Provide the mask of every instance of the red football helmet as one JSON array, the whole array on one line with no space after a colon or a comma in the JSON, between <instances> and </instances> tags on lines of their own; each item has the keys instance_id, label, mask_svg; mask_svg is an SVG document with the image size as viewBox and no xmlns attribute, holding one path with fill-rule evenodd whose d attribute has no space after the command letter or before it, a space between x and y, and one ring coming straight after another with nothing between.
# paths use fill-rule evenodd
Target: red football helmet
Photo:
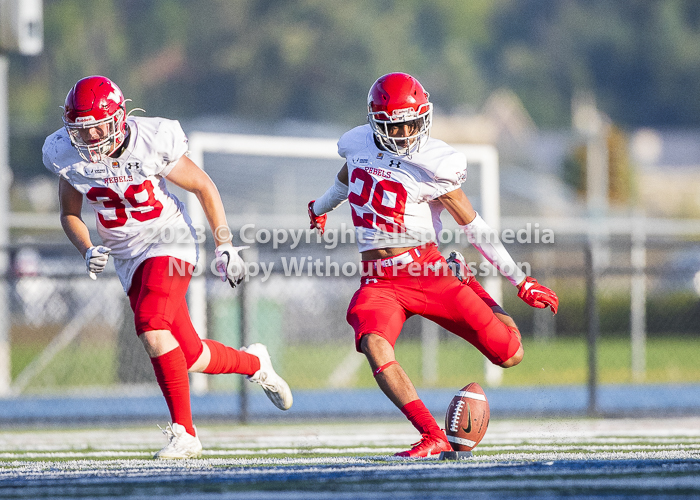
<instances>
[{"instance_id":1,"label":"red football helmet","mask_svg":"<svg viewBox=\"0 0 700 500\"><path fill-rule=\"evenodd\" d=\"M125 99L119 87L106 77L98 76L91 76L79 80L67 95L65 102L63 120L72 144L86 161L93 162L98 162L113 152L123 143L126 132L126 122Z\"/></svg>"},{"instance_id":2,"label":"red football helmet","mask_svg":"<svg viewBox=\"0 0 700 500\"><path fill-rule=\"evenodd\" d=\"M419 150L428 139L432 122L432 103L428 101L429 95L415 78L405 73L392 73L380 77L372 86L368 95L368 119L377 140L385 149L399 154L408 155Z\"/></svg>"}]
</instances>

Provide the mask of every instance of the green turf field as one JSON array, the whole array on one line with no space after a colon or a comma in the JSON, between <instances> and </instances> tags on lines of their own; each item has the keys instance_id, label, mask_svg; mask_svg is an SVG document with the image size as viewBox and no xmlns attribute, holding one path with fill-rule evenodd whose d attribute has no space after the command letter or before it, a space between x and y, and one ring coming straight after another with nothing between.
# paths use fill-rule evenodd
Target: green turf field
<instances>
[{"instance_id":1,"label":"green turf field","mask_svg":"<svg viewBox=\"0 0 700 500\"><path fill-rule=\"evenodd\" d=\"M525 356L521 364L504 372L503 386L528 386L585 384L588 378L587 347L583 339L559 338L549 341L524 340ZM70 346L61 352L32 383L30 388L45 390L55 387L106 386L116 383L117 374L116 357L113 351L94 344L88 344L74 348ZM451 338L440 343L438 354L438 381L429 385L422 381L422 348L419 341L401 339L396 346L397 359L418 386L427 387L450 388L461 386L464 380L478 380L483 377L484 357L473 347L461 340ZM300 389L316 389L326 387L330 375L342 361L353 353L353 346L347 343L318 344L286 346L281 350L282 360L275 362L291 386ZM700 338L676 337L650 338L647 343L646 374L644 383L677 383L700 382L700 365L687 358L689 353L700 352ZM600 340L598 352L598 380L602 383L629 383L633 381L631 369L631 349L629 340L621 338L605 338ZM15 378L27 364L41 352L36 346L21 345L12 349L12 373ZM349 375L347 387L376 387L365 359L359 359L357 369Z\"/></svg>"},{"instance_id":2,"label":"green turf field","mask_svg":"<svg viewBox=\"0 0 700 500\"><path fill-rule=\"evenodd\" d=\"M587 353L586 341L577 339L563 338L545 342L524 339L525 356L521 364L504 372L503 386L530 386L576 384L585 384L588 378ZM700 338L689 339L685 337L649 339L647 343L647 373L644 381L652 383L700 382L700 366L689 359L684 362L690 352L700 352ZM296 388L319 388L349 351L348 346L288 346L282 371L290 384ZM464 380L478 380L483 378L484 358L475 348L461 340L449 340L439 343L438 364L438 382L432 386L449 388L461 386ZM628 339L601 339L598 354L599 382L604 383L632 383L631 358L631 347ZM396 357L417 385L427 386L421 383L422 349L419 342L402 340L396 344ZM375 387L376 384L365 361L352 380L353 387Z\"/></svg>"}]
</instances>

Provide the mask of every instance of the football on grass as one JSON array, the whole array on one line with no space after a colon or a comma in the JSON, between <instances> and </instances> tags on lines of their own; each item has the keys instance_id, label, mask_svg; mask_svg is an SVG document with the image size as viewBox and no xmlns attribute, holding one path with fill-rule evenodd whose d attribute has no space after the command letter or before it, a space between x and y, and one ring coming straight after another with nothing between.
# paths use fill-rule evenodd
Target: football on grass
<instances>
[{"instance_id":1,"label":"football on grass","mask_svg":"<svg viewBox=\"0 0 700 500\"><path fill-rule=\"evenodd\" d=\"M446 436L454 451L470 451L479 444L486 432L489 423L490 413L488 401L483 390L478 383L470 383L459 391L453 398L447 410L445 421Z\"/></svg>"}]
</instances>

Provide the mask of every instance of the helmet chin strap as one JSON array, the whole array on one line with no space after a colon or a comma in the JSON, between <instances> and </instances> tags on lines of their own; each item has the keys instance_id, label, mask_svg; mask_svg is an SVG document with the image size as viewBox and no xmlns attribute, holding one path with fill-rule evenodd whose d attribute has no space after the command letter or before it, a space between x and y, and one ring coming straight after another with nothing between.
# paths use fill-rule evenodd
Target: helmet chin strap
<instances>
[{"instance_id":1,"label":"helmet chin strap","mask_svg":"<svg viewBox=\"0 0 700 500\"><path fill-rule=\"evenodd\" d=\"M118 158L123 152L129 143L130 137L130 128L128 124L125 124L125 128L124 137L121 144L114 149L113 151L108 154L108 156Z\"/></svg>"},{"instance_id":2,"label":"helmet chin strap","mask_svg":"<svg viewBox=\"0 0 700 500\"><path fill-rule=\"evenodd\" d=\"M376 145L388 152L408 157L410 159L413 153L419 152L421 144L419 139L402 139L409 143L407 147L400 147L397 142L397 139L389 138L390 143L387 143L387 139L374 133L374 136Z\"/></svg>"}]
</instances>

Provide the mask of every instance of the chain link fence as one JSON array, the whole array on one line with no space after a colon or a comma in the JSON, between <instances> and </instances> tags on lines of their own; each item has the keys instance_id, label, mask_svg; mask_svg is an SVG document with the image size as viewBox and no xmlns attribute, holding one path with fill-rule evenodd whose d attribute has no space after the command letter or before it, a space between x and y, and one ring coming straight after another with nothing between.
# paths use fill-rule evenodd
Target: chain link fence
<instances>
[{"instance_id":1,"label":"chain link fence","mask_svg":"<svg viewBox=\"0 0 700 500\"><path fill-rule=\"evenodd\" d=\"M132 313L116 276L109 269L94 282L85 275L83 262L71 247L61 244L15 246L10 249L11 271L3 280L8 292L11 390L13 394L102 394L113 389L135 394L142 390L157 390L149 361L134 331ZM276 366L294 389L314 390L376 387L366 361L354 348L352 328L345 321L346 308L359 283L356 246L343 243L330 251L318 244L300 245L294 252L261 244L246 260L267 264L245 284L233 290L213 275L206 278L208 336L235 347L259 341L267 344ZM646 265L635 267L630 237L611 237L597 245L597 270L594 281L599 330L596 340L596 382L604 384L700 383L700 371L692 353L700 352L698 329L700 322L700 242L647 239L644 246ZM518 324L524 337L525 359L518 367L505 371L501 384L516 387L589 383L590 316L587 301L586 239L565 236L553 244L522 244L508 245L516 261L529 264L533 275L557 292L561 301L558 315L526 306L504 280L504 306ZM433 339L424 319L410 317L397 344L397 357L418 387L455 389L472 380L483 381L484 360L474 347L438 328ZM242 376L208 376L207 390L213 392L238 391ZM441 249L444 255L456 248L477 265L477 276L482 272L476 251L449 245ZM641 319L632 304L641 282L644 291ZM633 325L641 320L641 341L632 337Z\"/></svg>"}]
</instances>

